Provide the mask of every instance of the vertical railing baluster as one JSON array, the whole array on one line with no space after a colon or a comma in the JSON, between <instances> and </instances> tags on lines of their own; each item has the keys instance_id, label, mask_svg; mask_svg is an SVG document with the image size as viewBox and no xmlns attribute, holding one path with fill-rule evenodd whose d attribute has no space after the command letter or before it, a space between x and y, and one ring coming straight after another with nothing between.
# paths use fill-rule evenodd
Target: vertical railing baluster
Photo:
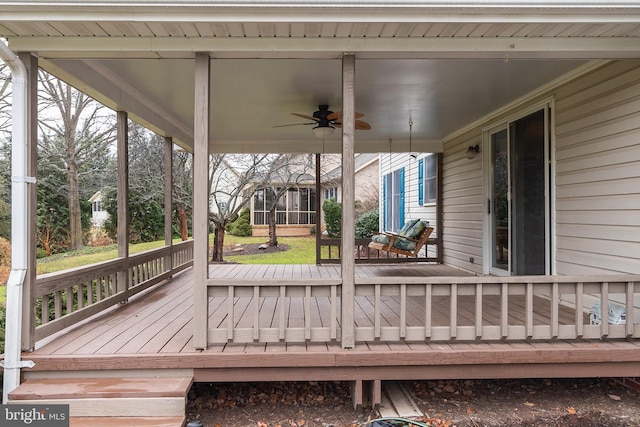
<instances>
[{"instance_id":1,"label":"vertical railing baluster","mask_svg":"<svg viewBox=\"0 0 640 427\"><path fill-rule=\"evenodd\" d=\"M374 287L374 339L380 339L381 337L381 284L375 284Z\"/></svg>"},{"instance_id":2,"label":"vertical railing baluster","mask_svg":"<svg viewBox=\"0 0 640 427\"><path fill-rule=\"evenodd\" d=\"M256 284L253 288L253 299L254 304L253 305L254 309L253 318L254 316L253 323L253 338L254 342L259 342L260 314L260 287Z\"/></svg>"},{"instance_id":3,"label":"vertical railing baluster","mask_svg":"<svg viewBox=\"0 0 640 427\"><path fill-rule=\"evenodd\" d=\"M533 283L530 282L526 284L526 300L525 304L526 326L526 331L527 339L531 339L534 338L534 319L533 315L534 307L534 287Z\"/></svg>"},{"instance_id":4,"label":"vertical railing baluster","mask_svg":"<svg viewBox=\"0 0 640 427\"><path fill-rule=\"evenodd\" d=\"M634 326L635 320L634 311L634 282L627 282L626 285L626 336L630 337L634 335Z\"/></svg>"},{"instance_id":5,"label":"vertical railing baluster","mask_svg":"<svg viewBox=\"0 0 640 427\"><path fill-rule=\"evenodd\" d=\"M425 287L425 340L430 340L432 335L432 305L433 301L432 296L432 284L426 284Z\"/></svg>"},{"instance_id":6,"label":"vertical railing baluster","mask_svg":"<svg viewBox=\"0 0 640 427\"><path fill-rule=\"evenodd\" d=\"M62 290L57 290L59 291L55 291L54 298L54 319L58 319L62 317Z\"/></svg>"},{"instance_id":7,"label":"vertical railing baluster","mask_svg":"<svg viewBox=\"0 0 640 427\"><path fill-rule=\"evenodd\" d=\"M450 289L450 339L455 340L457 333L457 302L458 294L457 290L458 286L456 283L452 283Z\"/></svg>"},{"instance_id":8,"label":"vertical railing baluster","mask_svg":"<svg viewBox=\"0 0 640 427\"><path fill-rule=\"evenodd\" d=\"M304 313L305 338L307 341L311 339L311 286L306 286L305 289Z\"/></svg>"},{"instance_id":9,"label":"vertical railing baluster","mask_svg":"<svg viewBox=\"0 0 640 427\"><path fill-rule=\"evenodd\" d=\"M65 292L66 294L66 298L67 314L73 313L74 309L73 307L74 303L74 297L73 288L74 287L71 286L67 287Z\"/></svg>"},{"instance_id":10,"label":"vertical railing baluster","mask_svg":"<svg viewBox=\"0 0 640 427\"><path fill-rule=\"evenodd\" d=\"M42 301L41 306L41 324L45 324L49 322L49 294L45 294L44 296L43 294L41 301Z\"/></svg>"},{"instance_id":11,"label":"vertical railing baluster","mask_svg":"<svg viewBox=\"0 0 640 427\"><path fill-rule=\"evenodd\" d=\"M609 322L608 309L609 301L608 282L601 282L601 304L600 309L601 313L601 337L605 339L608 335Z\"/></svg>"},{"instance_id":12,"label":"vertical railing baluster","mask_svg":"<svg viewBox=\"0 0 640 427\"><path fill-rule=\"evenodd\" d=\"M279 323L279 341L285 341L286 336L285 331L286 326L285 322L286 316L285 318L286 312L286 287L283 285L279 287L280 293L280 309L279 318L280 316Z\"/></svg>"},{"instance_id":13,"label":"vertical railing baluster","mask_svg":"<svg viewBox=\"0 0 640 427\"><path fill-rule=\"evenodd\" d=\"M501 337L502 339L506 339L508 337L509 329L508 319L509 311L509 287L507 282L501 284L501 325L500 323Z\"/></svg>"},{"instance_id":14,"label":"vertical railing baluster","mask_svg":"<svg viewBox=\"0 0 640 427\"><path fill-rule=\"evenodd\" d=\"M227 304L228 308L227 328L227 339L229 342L233 342L235 323L235 316L234 311L235 303L234 286L229 284L228 289Z\"/></svg>"},{"instance_id":15,"label":"vertical railing baluster","mask_svg":"<svg viewBox=\"0 0 640 427\"><path fill-rule=\"evenodd\" d=\"M583 282L576 283L575 300L575 312L576 334L576 338L582 338L584 334L584 317L582 308L583 306L584 286Z\"/></svg>"},{"instance_id":16,"label":"vertical railing baluster","mask_svg":"<svg viewBox=\"0 0 640 427\"><path fill-rule=\"evenodd\" d=\"M400 338L405 340L406 336L406 328L407 294L407 284L401 284L400 287Z\"/></svg>"},{"instance_id":17,"label":"vertical railing baluster","mask_svg":"<svg viewBox=\"0 0 640 427\"><path fill-rule=\"evenodd\" d=\"M331 301L330 326L331 330L330 332L331 336L331 340L337 340L337 300L338 302L337 293L337 285L331 285Z\"/></svg>"},{"instance_id":18,"label":"vertical railing baluster","mask_svg":"<svg viewBox=\"0 0 640 427\"><path fill-rule=\"evenodd\" d=\"M560 298L559 293L559 285L556 281L552 284L551 307L551 335L552 339L557 339L559 334L559 302Z\"/></svg>"},{"instance_id":19,"label":"vertical railing baluster","mask_svg":"<svg viewBox=\"0 0 640 427\"><path fill-rule=\"evenodd\" d=\"M477 283L476 287L475 316L475 321L476 339L481 339L483 332L483 283Z\"/></svg>"}]
</instances>

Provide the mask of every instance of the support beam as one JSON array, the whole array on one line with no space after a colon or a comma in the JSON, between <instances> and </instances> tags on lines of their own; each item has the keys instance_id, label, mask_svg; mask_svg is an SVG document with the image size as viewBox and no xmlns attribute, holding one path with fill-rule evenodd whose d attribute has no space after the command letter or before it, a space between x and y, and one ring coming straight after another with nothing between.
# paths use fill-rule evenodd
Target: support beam
<instances>
[{"instance_id":1,"label":"support beam","mask_svg":"<svg viewBox=\"0 0 640 427\"><path fill-rule=\"evenodd\" d=\"M316 263L318 266L321 262L321 245L322 231L321 227L322 223L321 190L321 154L316 152L315 157L315 171L316 177L315 181L316 187L315 199L316 209L315 239L316 247Z\"/></svg>"},{"instance_id":2,"label":"support beam","mask_svg":"<svg viewBox=\"0 0 640 427\"><path fill-rule=\"evenodd\" d=\"M341 238L342 310L342 348L351 348L355 347L355 335L354 312L355 290L355 209L354 203L355 197L355 161L354 157L355 137L355 89L354 85L355 75L355 54L344 54L342 61L343 97L342 150L342 215Z\"/></svg>"},{"instance_id":3,"label":"support beam","mask_svg":"<svg viewBox=\"0 0 640 427\"><path fill-rule=\"evenodd\" d=\"M118 258L129 258L129 172L128 149L128 114L124 111L117 111L117 168L118 172L117 177L117 236ZM129 276L127 271L120 271L117 276L117 292L125 292L129 287Z\"/></svg>"},{"instance_id":4,"label":"support beam","mask_svg":"<svg viewBox=\"0 0 640 427\"><path fill-rule=\"evenodd\" d=\"M23 287L22 350L32 350L35 346L35 328L36 324L35 305L36 256L37 200L37 185L29 185L26 217L28 238L27 245L27 271ZM26 130L27 142L27 176L37 177L37 129L38 115L37 111L38 103L37 99L38 81L38 58L30 53L22 53L18 56L26 68L27 74L27 126Z\"/></svg>"},{"instance_id":5,"label":"support beam","mask_svg":"<svg viewBox=\"0 0 640 427\"><path fill-rule=\"evenodd\" d=\"M198 53L195 59L194 152L193 218L194 258L194 329L193 344L195 349L207 349L208 311L207 282L208 274L208 235L209 223L208 219L209 201L209 169L209 120L210 98L210 59L208 54Z\"/></svg>"},{"instance_id":6,"label":"support beam","mask_svg":"<svg viewBox=\"0 0 640 427\"><path fill-rule=\"evenodd\" d=\"M172 224L173 202L172 194L173 196L173 141L171 137L165 137L164 144L164 228L165 246L172 247L172 241L173 229ZM164 271L171 271L173 262L171 253L164 259Z\"/></svg>"}]
</instances>

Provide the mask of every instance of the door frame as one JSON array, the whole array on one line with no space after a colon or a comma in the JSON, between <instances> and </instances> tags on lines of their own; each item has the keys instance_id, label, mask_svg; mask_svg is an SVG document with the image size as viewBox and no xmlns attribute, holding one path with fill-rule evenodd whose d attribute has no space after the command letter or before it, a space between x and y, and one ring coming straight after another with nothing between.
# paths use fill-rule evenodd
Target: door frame
<instances>
[{"instance_id":1,"label":"door frame","mask_svg":"<svg viewBox=\"0 0 640 427\"><path fill-rule=\"evenodd\" d=\"M547 184L545 188L545 210L547 214L545 220L546 246L545 252L545 274L550 275L556 274L556 207L555 203L556 195L556 187L555 183L556 169L555 153L556 149L555 126L555 104L553 96L522 109L499 120L493 121L482 129L482 152L483 184L482 214L483 230L483 274L489 274L499 276L506 276L511 275L511 254L509 254L508 271L492 267L493 252L492 219L492 213L489 209L492 202L491 134L506 129L509 133L509 124L542 109L546 109L544 129L547 140L545 152L545 161L548 166L545 170ZM512 240L511 232L512 226L510 221L508 237L511 248ZM509 216L512 211L511 207L512 199L509 195ZM511 177L509 177L509 185L511 185ZM507 149L510 150L510 142Z\"/></svg>"}]
</instances>

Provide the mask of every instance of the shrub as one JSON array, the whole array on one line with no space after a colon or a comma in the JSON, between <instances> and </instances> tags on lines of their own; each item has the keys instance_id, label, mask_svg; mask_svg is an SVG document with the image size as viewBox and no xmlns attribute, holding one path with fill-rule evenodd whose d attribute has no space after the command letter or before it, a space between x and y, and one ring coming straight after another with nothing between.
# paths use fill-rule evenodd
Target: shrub
<instances>
[{"instance_id":1,"label":"shrub","mask_svg":"<svg viewBox=\"0 0 640 427\"><path fill-rule=\"evenodd\" d=\"M0 302L0 354L4 353L5 332L6 318L6 308L4 304Z\"/></svg>"},{"instance_id":2,"label":"shrub","mask_svg":"<svg viewBox=\"0 0 640 427\"><path fill-rule=\"evenodd\" d=\"M324 201L322 208L323 210L327 233L330 238L339 238L341 231L341 205L336 201L332 199L328 199Z\"/></svg>"},{"instance_id":3,"label":"shrub","mask_svg":"<svg viewBox=\"0 0 640 427\"><path fill-rule=\"evenodd\" d=\"M9 241L5 239L0 237L0 286L6 285L11 268L11 245Z\"/></svg>"},{"instance_id":4,"label":"shrub","mask_svg":"<svg viewBox=\"0 0 640 427\"><path fill-rule=\"evenodd\" d=\"M10 267L11 263L11 245L9 241L1 237L0 238L0 267Z\"/></svg>"},{"instance_id":5,"label":"shrub","mask_svg":"<svg viewBox=\"0 0 640 427\"><path fill-rule=\"evenodd\" d=\"M355 238L369 238L378 232L379 226L379 212L377 207L364 213L356 219L355 224Z\"/></svg>"},{"instance_id":6,"label":"shrub","mask_svg":"<svg viewBox=\"0 0 640 427\"><path fill-rule=\"evenodd\" d=\"M229 226L225 228L230 234L237 236L252 236L252 227L250 223L250 208L244 208L236 220L229 224Z\"/></svg>"}]
</instances>

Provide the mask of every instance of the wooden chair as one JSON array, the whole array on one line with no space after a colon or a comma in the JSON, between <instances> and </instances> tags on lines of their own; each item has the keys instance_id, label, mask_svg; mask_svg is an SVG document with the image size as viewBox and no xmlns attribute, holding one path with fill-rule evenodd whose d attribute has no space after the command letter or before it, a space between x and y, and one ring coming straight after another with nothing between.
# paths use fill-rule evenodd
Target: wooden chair
<instances>
[{"instance_id":1,"label":"wooden chair","mask_svg":"<svg viewBox=\"0 0 640 427\"><path fill-rule=\"evenodd\" d=\"M390 252L415 258L421 249L427 242L431 233L433 232L434 228L432 227L426 227L419 235L414 238L405 236L398 234L386 232L380 233L388 238L390 242L386 243L373 241L368 244L369 248ZM411 242L415 243L415 248L410 250L397 247L398 241Z\"/></svg>"}]
</instances>

